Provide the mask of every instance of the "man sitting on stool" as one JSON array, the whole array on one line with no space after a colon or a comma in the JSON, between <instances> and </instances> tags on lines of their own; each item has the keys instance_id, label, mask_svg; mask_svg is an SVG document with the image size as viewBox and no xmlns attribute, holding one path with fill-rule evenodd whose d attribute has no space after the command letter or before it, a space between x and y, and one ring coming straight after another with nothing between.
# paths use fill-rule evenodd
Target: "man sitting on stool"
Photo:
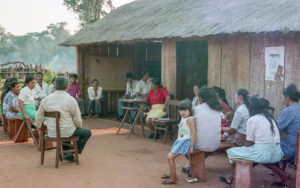
<instances>
[{"instance_id":1,"label":"man sitting on stool","mask_svg":"<svg viewBox=\"0 0 300 188\"><path fill-rule=\"evenodd\" d=\"M43 120L44 114L45 112L58 111L60 112L60 129L61 137L79 136L79 140L77 141L78 153L81 154L85 145L87 141L90 137L91 133L90 129L82 128L82 122L81 113L77 102L75 98L71 97L67 92L68 81L69 82L68 78L62 77L57 77L55 81L55 87L56 91L51 95L45 98L41 102L40 107L36 115L36 127L41 128ZM56 137L56 122L55 118L47 118L46 123L47 121L48 137ZM73 153L67 153L63 156L65 161L66 160L74 162L74 158ZM62 146L63 150L69 150L69 146Z\"/></svg>"}]
</instances>

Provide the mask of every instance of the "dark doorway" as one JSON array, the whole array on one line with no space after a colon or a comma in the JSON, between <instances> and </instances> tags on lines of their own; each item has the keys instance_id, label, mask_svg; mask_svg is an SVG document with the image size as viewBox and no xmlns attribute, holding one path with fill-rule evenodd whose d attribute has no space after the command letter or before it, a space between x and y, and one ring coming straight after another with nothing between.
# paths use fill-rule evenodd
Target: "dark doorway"
<instances>
[{"instance_id":1,"label":"dark doorway","mask_svg":"<svg viewBox=\"0 0 300 188\"><path fill-rule=\"evenodd\" d=\"M187 98L191 99L194 97L193 92L193 84L199 84L202 86L207 84L208 60L208 45L207 41L201 41L193 42L188 41L184 42L176 42L177 70L177 99L181 100Z\"/></svg>"}]
</instances>

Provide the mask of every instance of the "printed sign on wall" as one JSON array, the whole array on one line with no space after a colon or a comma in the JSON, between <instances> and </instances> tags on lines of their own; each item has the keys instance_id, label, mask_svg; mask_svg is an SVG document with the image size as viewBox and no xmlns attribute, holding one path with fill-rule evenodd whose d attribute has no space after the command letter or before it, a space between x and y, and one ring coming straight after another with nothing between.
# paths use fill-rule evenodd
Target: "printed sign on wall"
<instances>
[{"instance_id":1,"label":"printed sign on wall","mask_svg":"<svg viewBox=\"0 0 300 188\"><path fill-rule=\"evenodd\" d=\"M283 81L284 77L284 53L285 47L283 46L279 46L281 47L266 47L265 50L265 62L266 66L265 73L265 80L276 81Z\"/></svg>"}]
</instances>

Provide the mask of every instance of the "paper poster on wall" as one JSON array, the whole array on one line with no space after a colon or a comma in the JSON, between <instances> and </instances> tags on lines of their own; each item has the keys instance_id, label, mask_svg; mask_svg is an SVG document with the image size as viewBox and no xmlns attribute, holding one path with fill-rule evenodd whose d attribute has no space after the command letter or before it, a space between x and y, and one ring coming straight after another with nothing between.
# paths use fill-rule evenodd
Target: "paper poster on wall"
<instances>
[{"instance_id":1,"label":"paper poster on wall","mask_svg":"<svg viewBox=\"0 0 300 188\"><path fill-rule=\"evenodd\" d=\"M266 47L265 50L265 59L266 67L265 72L266 70L265 76L265 80L276 81L283 81L284 77L284 53L285 47L283 46L279 46L281 47Z\"/></svg>"}]
</instances>

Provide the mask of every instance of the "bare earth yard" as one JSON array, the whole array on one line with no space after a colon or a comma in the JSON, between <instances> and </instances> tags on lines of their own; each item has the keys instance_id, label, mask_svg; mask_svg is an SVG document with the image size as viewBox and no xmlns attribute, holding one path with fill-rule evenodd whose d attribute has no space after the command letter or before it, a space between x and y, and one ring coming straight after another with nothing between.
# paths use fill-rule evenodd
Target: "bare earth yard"
<instances>
[{"instance_id":1,"label":"bare earth yard","mask_svg":"<svg viewBox=\"0 0 300 188\"><path fill-rule=\"evenodd\" d=\"M93 129L93 135L87 144L83 154L79 156L80 162L79 167L74 163L63 162L59 164L59 169L54 169L55 155L55 150L47 151L45 155L45 162L44 166L40 166L40 153L32 142L28 143L16 144L11 141L3 134L2 127L0 129L0 188L16 188L20 187L25 188L67 188L71 187L78 188L89 187L93 188L99 187L120 188L118 187L139 188L168 187L183 187L195 188L193 187L213 188L226 187L226 185L219 182L219 177L229 172L228 161L224 155L217 155L209 157L206 161L206 168L207 182L190 184L185 182L186 175L181 172L181 168L186 164L187 160L183 157L176 159L178 180L177 185L166 186L161 184L160 176L169 172L166 157L171 147L171 143L163 145L161 141L154 142L143 137L138 126L136 129L136 134L127 139L126 135L127 130L123 129L123 134L116 136L115 133L119 123L108 120L99 119L95 120L84 120L84 126ZM273 176L269 175L271 172L260 166L253 169L253 187L269 187L274 178ZM294 187L295 177L295 172L292 170L292 178L289 187Z\"/></svg>"}]
</instances>

